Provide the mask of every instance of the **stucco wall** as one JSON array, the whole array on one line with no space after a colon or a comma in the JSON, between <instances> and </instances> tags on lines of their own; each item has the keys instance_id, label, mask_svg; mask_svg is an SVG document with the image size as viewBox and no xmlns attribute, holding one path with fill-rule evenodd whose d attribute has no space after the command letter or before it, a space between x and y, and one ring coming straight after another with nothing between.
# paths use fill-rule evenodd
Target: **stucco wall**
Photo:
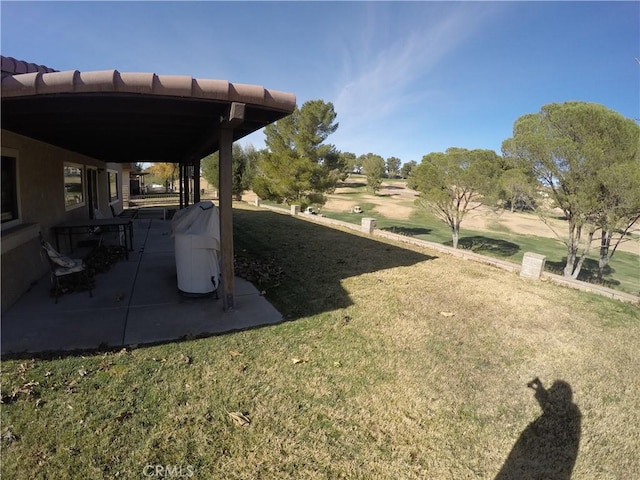
<instances>
[{"instance_id":1,"label":"stucco wall","mask_svg":"<svg viewBox=\"0 0 640 480\"><path fill-rule=\"evenodd\" d=\"M64 187L63 166L65 161L98 168L98 201L101 211L106 214L110 214L106 167L104 162L2 130L1 139L3 154L17 154L18 192L21 224L8 229L2 225L1 290L2 312L16 301L30 286L47 272L47 265L41 260L37 235L38 231L42 232L45 238L53 243L52 226L71 219L89 218L85 180L85 205L71 210L66 210L64 200ZM117 213L122 210L121 200L115 204ZM121 170L119 164L110 164L110 168Z\"/></svg>"}]
</instances>

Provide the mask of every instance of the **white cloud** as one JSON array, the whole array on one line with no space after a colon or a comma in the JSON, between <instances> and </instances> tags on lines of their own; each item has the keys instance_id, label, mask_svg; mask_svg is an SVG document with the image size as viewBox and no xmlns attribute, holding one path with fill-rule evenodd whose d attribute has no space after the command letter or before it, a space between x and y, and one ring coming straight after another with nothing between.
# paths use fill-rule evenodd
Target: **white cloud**
<instances>
[{"instance_id":1,"label":"white cloud","mask_svg":"<svg viewBox=\"0 0 640 480\"><path fill-rule=\"evenodd\" d=\"M341 126L331 140L340 146L339 140L356 137L363 138L363 131L370 130L374 136L380 128L379 122L394 121L394 115L403 116L402 109L421 103L428 110L429 100L440 94L426 79L439 63L447 58L481 26L490 9L482 5L450 5L443 11L431 4L422 4L421 8L411 11L420 14L391 25L387 22L370 17L367 28L362 32L359 43L343 49L343 70L338 76L342 81L334 102ZM394 39L385 45L379 45L386 39ZM379 38L371 33L376 31L380 32Z\"/></svg>"}]
</instances>

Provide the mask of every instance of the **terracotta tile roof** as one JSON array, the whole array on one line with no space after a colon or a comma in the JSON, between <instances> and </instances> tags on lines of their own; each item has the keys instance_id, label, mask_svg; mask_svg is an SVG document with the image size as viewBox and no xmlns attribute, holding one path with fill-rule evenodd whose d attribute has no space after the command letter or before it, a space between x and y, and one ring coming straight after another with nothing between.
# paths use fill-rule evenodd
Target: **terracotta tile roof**
<instances>
[{"instance_id":1,"label":"terracotta tile roof","mask_svg":"<svg viewBox=\"0 0 640 480\"><path fill-rule=\"evenodd\" d=\"M9 57L2 57L2 70L5 71L5 61L8 68L13 67L18 73L1 78L2 97L7 98L66 93L137 93L141 94L216 100L246 103L274 109L289 111L293 110L296 100L294 94L266 89L262 86L229 82L225 80L197 79L189 76L169 75L158 75L154 73L129 73L111 70L84 72L76 71L57 71L25 62L17 62Z\"/></svg>"},{"instance_id":2,"label":"terracotta tile roof","mask_svg":"<svg viewBox=\"0 0 640 480\"><path fill-rule=\"evenodd\" d=\"M8 74L12 75L37 72L45 73L56 72L57 70L51 68L43 65L39 65L20 60L10 57L1 56L1 70L3 75Z\"/></svg>"},{"instance_id":3,"label":"terracotta tile roof","mask_svg":"<svg viewBox=\"0 0 640 480\"><path fill-rule=\"evenodd\" d=\"M258 85L232 83L225 80L201 79L178 75L159 75L152 73L129 73L110 70L84 72L76 71L50 71L32 64L21 63L2 57L3 70L0 95L2 128L59 147L105 161L118 162L156 161L161 162L192 161L214 152L219 148L220 132L229 116L234 113L233 142L293 113L296 106L295 94L268 89ZM26 72L12 74L7 72L17 70Z\"/></svg>"}]
</instances>

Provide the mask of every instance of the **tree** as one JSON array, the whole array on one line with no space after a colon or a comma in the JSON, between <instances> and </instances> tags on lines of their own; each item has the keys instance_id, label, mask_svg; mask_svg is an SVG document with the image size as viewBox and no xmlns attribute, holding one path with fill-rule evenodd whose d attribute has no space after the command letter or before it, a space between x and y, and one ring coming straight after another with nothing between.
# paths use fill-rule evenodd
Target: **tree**
<instances>
[{"instance_id":1,"label":"tree","mask_svg":"<svg viewBox=\"0 0 640 480\"><path fill-rule=\"evenodd\" d=\"M344 165L344 169L346 174L353 173L357 172L359 169L356 164L357 160L355 153L349 152L340 152L341 160Z\"/></svg>"},{"instance_id":2,"label":"tree","mask_svg":"<svg viewBox=\"0 0 640 480\"><path fill-rule=\"evenodd\" d=\"M379 191L382 183L382 178L384 177L386 166L383 157L370 153L369 153L360 157L362 161L363 168L367 179L367 188L375 194Z\"/></svg>"},{"instance_id":3,"label":"tree","mask_svg":"<svg viewBox=\"0 0 640 480\"><path fill-rule=\"evenodd\" d=\"M525 169L517 167L513 167L503 171L500 178L501 195L509 204L512 214L516 208L533 207L537 183L533 177L527 173Z\"/></svg>"},{"instance_id":4,"label":"tree","mask_svg":"<svg viewBox=\"0 0 640 480\"><path fill-rule=\"evenodd\" d=\"M395 157L389 157L386 161L386 170L389 178L395 178L400 175L400 167L402 162L399 158Z\"/></svg>"},{"instance_id":5,"label":"tree","mask_svg":"<svg viewBox=\"0 0 640 480\"><path fill-rule=\"evenodd\" d=\"M232 194L237 197L240 197L244 191L251 189L252 182L259 153L251 144L243 148L240 144L234 143L232 147ZM215 152L201 160L202 176L213 186L219 189L219 152Z\"/></svg>"},{"instance_id":6,"label":"tree","mask_svg":"<svg viewBox=\"0 0 640 480\"><path fill-rule=\"evenodd\" d=\"M296 108L292 114L266 127L265 131L267 150L261 152L253 188L260 197L289 203L298 202L302 204L316 203L323 198L323 194L333 190L344 171L344 160L333 145L323 143L330 134L336 131L339 124L335 122L336 114L332 103L319 100L307 101L300 109Z\"/></svg>"},{"instance_id":7,"label":"tree","mask_svg":"<svg viewBox=\"0 0 640 480\"><path fill-rule=\"evenodd\" d=\"M563 212L568 224L568 235L562 239L567 247L567 255L564 276L577 278L591 245L595 232L600 228L611 230L612 225L607 218L617 202L612 197L620 180L605 180L617 165L624 171L638 161L638 149L639 127L634 122L603 106L584 102L568 102L560 104L544 105L539 113L521 116L514 124L513 137L504 141L502 148L504 156L519 162L549 190L552 200ZM544 215L538 210L544 220Z\"/></svg>"},{"instance_id":8,"label":"tree","mask_svg":"<svg viewBox=\"0 0 640 480\"><path fill-rule=\"evenodd\" d=\"M356 173L361 174L363 169L363 164L362 164L364 157L365 156L361 155L356 158L354 162L354 170L353 168L354 173Z\"/></svg>"},{"instance_id":9,"label":"tree","mask_svg":"<svg viewBox=\"0 0 640 480\"><path fill-rule=\"evenodd\" d=\"M461 223L468 212L477 208L483 203L490 204L495 200L501 168L501 159L493 150L470 150L459 148L450 148L444 153L439 152L431 153L423 157L421 164L413 169L409 178L408 186L420 192L420 198L416 201L419 205L432 212L447 224L451 229L453 247L457 248Z\"/></svg>"},{"instance_id":10,"label":"tree","mask_svg":"<svg viewBox=\"0 0 640 480\"><path fill-rule=\"evenodd\" d=\"M178 163L154 163L149 166L148 171L160 182L165 186L165 191L169 193L169 189L173 184L177 176L178 170Z\"/></svg>"},{"instance_id":11,"label":"tree","mask_svg":"<svg viewBox=\"0 0 640 480\"><path fill-rule=\"evenodd\" d=\"M401 177L405 179L408 178L412 170L417 166L417 162L414 160L412 160L408 162L403 164L400 171Z\"/></svg>"},{"instance_id":12,"label":"tree","mask_svg":"<svg viewBox=\"0 0 640 480\"><path fill-rule=\"evenodd\" d=\"M610 261L620 243L629 239L627 235L630 230L640 219L640 161L636 152L636 157L627 162L619 162L602 169L599 173L601 183L598 195L598 204L600 208L597 214L596 223L601 228L601 234L599 252L598 276L601 280L608 267Z\"/></svg>"}]
</instances>

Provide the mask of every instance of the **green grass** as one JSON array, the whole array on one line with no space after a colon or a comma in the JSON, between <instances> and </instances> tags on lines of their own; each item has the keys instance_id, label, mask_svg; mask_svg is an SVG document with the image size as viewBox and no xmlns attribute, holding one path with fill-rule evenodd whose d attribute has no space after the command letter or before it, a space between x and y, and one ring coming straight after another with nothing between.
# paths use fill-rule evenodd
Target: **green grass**
<instances>
[{"instance_id":1,"label":"green grass","mask_svg":"<svg viewBox=\"0 0 640 480\"><path fill-rule=\"evenodd\" d=\"M2 362L2 477L16 479L73 478L142 478L146 464L193 467L193 478L416 479L493 479L516 443L542 413L526 383L538 375L547 387L557 378L569 382L582 417L580 448L572 479L640 478L640 392L639 371L640 311L637 307L542 282L533 283L498 269L329 228L276 213L245 207L234 211L236 253L259 264L278 265L283 269L278 281L260 286L289 321L283 324L209 338L112 353ZM252 421L246 427L236 425L227 412L242 412ZM534 455L546 446L534 437L528 453Z\"/></svg>"},{"instance_id":2,"label":"green grass","mask_svg":"<svg viewBox=\"0 0 640 480\"><path fill-rule=\"evenodd\" d=\"M519 264L526 252L533 252L547 256L546 270L561 275L566 261L566 246L560 240L530 235L520 235L509 232L507 227L501 225L491 232L483 232L464 229L464 221L460 233L459 248L470 249L477 253L510 261ZM452 245L450 229L442 221L423 211L416 209L408 220L402 220L386 217L377 213L375 215L377 227L396 233L412 236L424 240L450 246ZM604 284L609 287L637 295L640 291L640 256L618 250L610 261L610 268L604 277ZM582 269L579 280L596 282L598 267L596 248L592 248ZM324 212L327 217L358 224L361 217L346 213Z\"/></svg>"}]
</instances>

